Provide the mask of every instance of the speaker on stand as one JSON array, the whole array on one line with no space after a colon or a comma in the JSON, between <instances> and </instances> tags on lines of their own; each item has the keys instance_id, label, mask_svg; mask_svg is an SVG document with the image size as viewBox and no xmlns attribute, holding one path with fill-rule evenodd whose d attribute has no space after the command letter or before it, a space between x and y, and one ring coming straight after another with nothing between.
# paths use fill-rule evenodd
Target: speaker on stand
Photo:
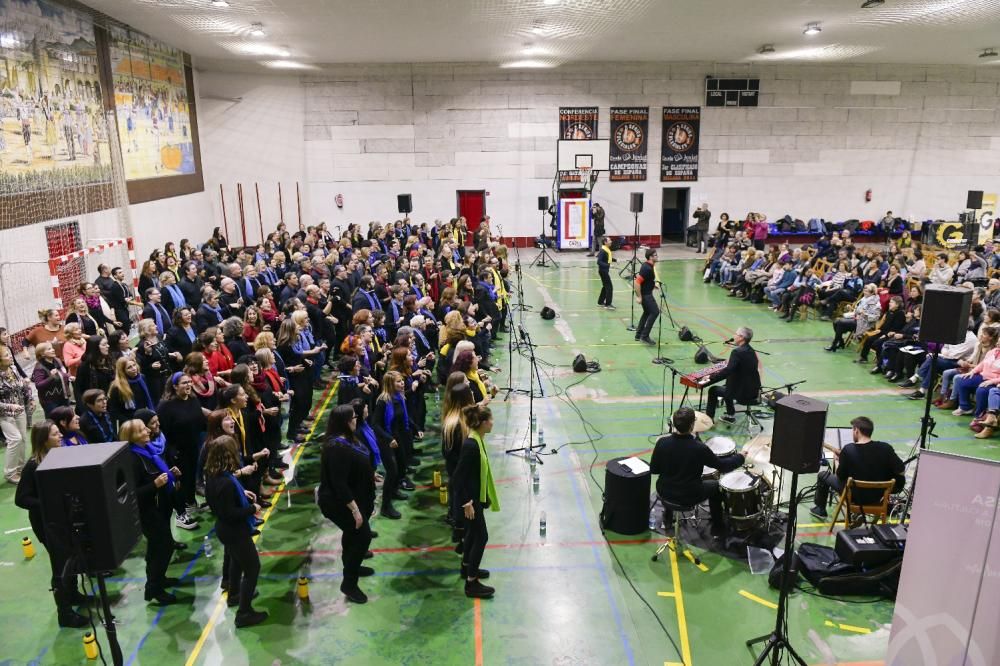
<instances>
[{"instance_id":1,"label":"speaker on stand","mask_svg":"<svg viewBox=\"0 0 1000 666\"><path fill-rule=\"evenodd\" d=\"M979 210L983 207L982 206L984 191L973 191L971 190L967 192L967 200L966 209Z\"/></svg>"},{"instance_id":2,"label":"speaker on stand","mask_svg":"<svg viewBox=\"0 0 1000 666\"><path fill-rule=\"evenodd\" d=\"M412 212L412 195L408 193L404 194L397 194L397 200L398 212L402 214L408 214Z\"/></svg>"}]
</instances>

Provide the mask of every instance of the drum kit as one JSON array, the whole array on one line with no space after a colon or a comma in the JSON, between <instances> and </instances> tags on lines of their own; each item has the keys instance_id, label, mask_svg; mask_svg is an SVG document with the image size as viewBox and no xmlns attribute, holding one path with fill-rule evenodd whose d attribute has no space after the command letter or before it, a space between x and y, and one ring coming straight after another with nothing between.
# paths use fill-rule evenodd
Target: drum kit
<instances>
[{"instance_id":1,"label":"drum kit","mask_svg":"<svg viewBox=\"0 0 1000 666\"><path fill-rule=\"evenodd\" d=\"M722 493L726 518L733 530L737 532L750 532L765 522L769 528L772 517L777 510L778 497L773 491L773 479L769 481L766 475L756 470L752 464L746 464L741 468L720 475L719 471L709 467L703 468L703 480L714 479L719 480L719 487ZM729 456L736 453L736 444L730 437L717 436L708 440L706 444L717 457Z\"/></svg>"}]
</instances>

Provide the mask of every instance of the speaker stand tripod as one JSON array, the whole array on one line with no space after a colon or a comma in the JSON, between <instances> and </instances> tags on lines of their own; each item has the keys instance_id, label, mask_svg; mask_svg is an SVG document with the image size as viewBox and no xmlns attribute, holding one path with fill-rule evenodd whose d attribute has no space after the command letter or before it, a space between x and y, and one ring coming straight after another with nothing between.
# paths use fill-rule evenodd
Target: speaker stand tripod
<instances>
[{"instance_id":1,"label":"speaker stand tripod","mask_svg":"<svg viewBox=\"0 0 1000 666\"><path fill-rule=\"evenodd\" d=\"M925 392L924 414L921 419L921 430L919 440L919 447L921 452L930 449L928 442L929 437L937 436L933 432L936 424L935 420L931 415L932 396L936 378L936 368L938 353L936 349L930 353L930 365L928 383L928 388ZM919 458L918 456L914 476L900 520L901 524L908 518L914 497L919 469Z\"/></svg>"},{"instance_id":2,"label":"speaker stand tripod","mask_svg":"<svg viewBox=\"0 0 1000 666\"><path fill-rule=\"evenodd\" d=\"M779 589L779 597L774 630L769 634L745 641L748 648L756 644L764 642L765 646L754 662L754 666L763 666L770 655L770 665L775 666L784 662L781 655L784 653L801 666L806 666L806 663L790 644L787 635L787 611L789 588L788 582L793 556L796 511L798 502L797 494L798 472L793 472L791 482L791 494L789 516L786 526L785 545Z\"/></svg>"},{"instance_id":3,"label":"speaker stand tripod","mask_svg":"<svg viewBox=\"0 0 1000 666\"><path fill-rule=\"evenodd\" d=\"M526 460L533 460L539 464L544 464L538 453L546 448L544 443L534 444L534 426L535 420L534 403L535 395L534 386L537 378L539 389L539 397L544 397L544 392L534 350L535 346L523 326L519 326L521 337L528 349L530 365L529 372L529 424L527 446L506 449L505 454L522 454Z\"/></svg>"},{"instance_id":4,"label":"speaker stand tripod","mask_svg":"<svg viewBox=\"0 0 1000 666\"><path fill-rule=\"evenodd\" d=\"M551 267L560 268L555 259L548 253L545 231L545 219L546 211L541 211L541 251L529 265L529 267L539 266L542 267Z\"/></svg>"},{"instance_id":5,"label":"speaker stand tripod","mask_svg":"<svg viewBox=\"0 0 1000 666\"><path fill-rule=\"evenodd\" d=\"M639 267L639 262L637 255L639 242L638 227L638 212L635 212L634 231L632 239L632 257L622 268L619 272L619 276L633 284ZM632 331L636 330L634 306L635 306L635 299L631 299L630 320L627 330Z\"/></svg>"}]
</instances>

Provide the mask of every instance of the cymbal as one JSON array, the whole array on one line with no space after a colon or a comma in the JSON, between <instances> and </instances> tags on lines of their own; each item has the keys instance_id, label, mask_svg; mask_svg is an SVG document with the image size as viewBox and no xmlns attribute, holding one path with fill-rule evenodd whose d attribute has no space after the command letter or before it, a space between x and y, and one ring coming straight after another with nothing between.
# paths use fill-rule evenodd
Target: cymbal
<instances>
[{"instance_id":1,"label":"cymbal","mask_svg":"<svg viewBox=\"0 0 1000 666\"><path fill-rule=\"evenodd\" d=\"M714 421L706 414L699 411L695 411L695 422L693 426L693 433L701 433L709 430L714 426Z\"/></svg>"}]
</instances>

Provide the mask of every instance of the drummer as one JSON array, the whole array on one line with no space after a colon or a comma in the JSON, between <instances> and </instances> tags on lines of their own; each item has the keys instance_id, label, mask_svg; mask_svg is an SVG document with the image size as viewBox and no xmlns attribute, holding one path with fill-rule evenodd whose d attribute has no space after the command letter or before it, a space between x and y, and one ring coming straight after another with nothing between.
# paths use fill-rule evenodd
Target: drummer
<instances>
[{"instance_id":1,"label":"drummer","mask_svg":"<svg viewBox=\"0 0 1000 666\"><path fill-rule=\"evenodd\" d=\"M650 473L659 475L656 486L659 497L663 500L687 506L699 504L707 499L709 502L713 535L721 535L724 531L722 497L717 480L703 479L703 467L709 467L726 473L743 465L744 458L739 452L719 457L705 444L700 441L692 432L696 417L694 410L688 407L682 407L673 414L672 422L675 433L660 438L655 445L650 463ZM666 510L663 519L668 524L672 520Z\"/></svg>"}]
</instances>

